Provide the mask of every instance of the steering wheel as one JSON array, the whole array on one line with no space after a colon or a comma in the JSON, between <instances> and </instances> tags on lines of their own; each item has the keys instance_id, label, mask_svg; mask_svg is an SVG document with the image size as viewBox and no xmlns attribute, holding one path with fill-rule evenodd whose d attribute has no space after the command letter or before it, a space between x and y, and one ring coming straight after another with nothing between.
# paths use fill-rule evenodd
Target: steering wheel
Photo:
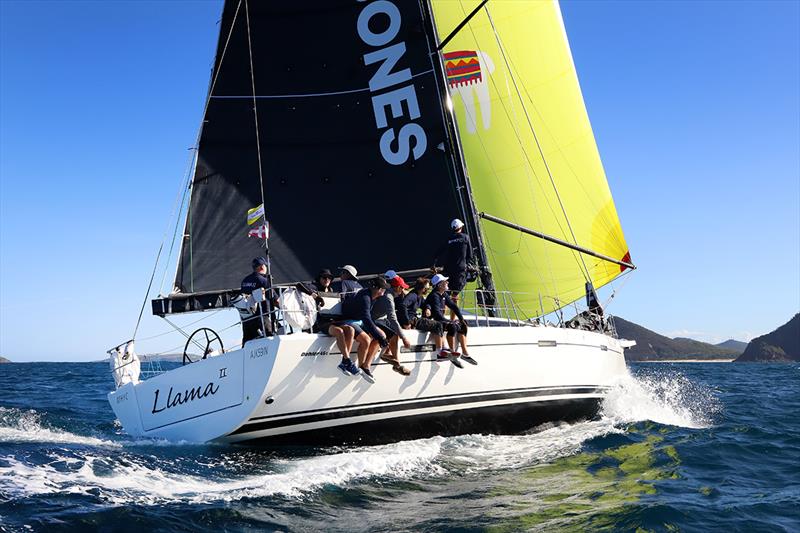
<instances>
[{"instance_id":1,"label":"steering wheel","mask_svg":"<svg viewBox=\"0 0 800 533\"><path fill-rule=\"evenodd\" d=\"M213 353L224 353L224 349L222 341L218 334L213 329L203 327L193 332L188 338L183 351L183 365L197 361L201 359L205 359Z\"/></svg>"}]
</instances>

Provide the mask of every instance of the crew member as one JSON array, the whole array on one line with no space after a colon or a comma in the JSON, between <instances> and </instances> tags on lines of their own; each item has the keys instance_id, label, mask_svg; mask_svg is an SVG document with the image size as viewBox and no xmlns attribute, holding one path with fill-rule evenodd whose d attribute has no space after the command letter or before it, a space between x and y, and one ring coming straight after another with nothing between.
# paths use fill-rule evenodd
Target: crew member
<instances>
[{"instance_id":1,"label":"crew member","mask_svg":"<svg viewBox=\"0 0 800 533\"><path fill-rule=\"evenodd\" d=\"M334 291L342 294L343 298L347 298L352 296L363 289L363 286L358 282L357 275L357 269L351 265L344 265L340 270L340 280L336 285Z\"/></svg>"},{"instance_id":2,"label":"crew member","mask_svg":"<svg viewBox=\"0 0 800 533\"><path fill-rule=\"evenodd\" d=\"M395 299L398 321L403 329L416 329L430 334L436 349L437 358L446 359L451 357L450 349L443 348L444 329L442 324L429 318L430 314L426 307L422 312L422 316L417 317L417 311L424 307L425 297L430 287L430 279L421 277L416 280L412 291Z\"/></svg>"},{"instance_id":3,"label":"crew member","mask_svg":"<svg viewBox=\"0 0 800 533\"><path fill-rule=\"evenodd\" d=\"M450 224L452 232L446 243L439 249L434 260L434 270L441 266L444 274L449 281L450 295L454 301L458 302L459 294L465 287L467 280L467 266L472 263L473 252L469 236L464 231L464 223L458 219L453 219ZM451 320L455 316L451 314Z\"/></svg>"},{"instance_id":4,"label":"crew member","mask_svg":"<svg viewBox=\"0 0 800 533\"><path fill-rule=\"evenodd\" d=\"M361 290L352 297L344 299L341 305L341 311L346 323L355 329L355 340L358 344L358 368L354 366L348 354L343 354L343 358L338 368L347 375L356 375L361 373L368 382L375 382L371 371L367 365L367 352L371 339L377 341L381 348L387 347L388 343L385 334L375 324L371 315L373 301L383 295L389 286L384 278L378 277L372 281L370 288Z\"/></svg>"},{"instance_id":5,"label":"crew member","mask_svg":"<svg viewBox=\"0 0 800 533\"><path fill-rule=\"evenodd\" d=\"M448 278L438 273L432 279L433 290L426 299L425 303L430 310L432 319L442 324L446 332L447 342L455 357L460 356L465 360L473 364L478 364L469 354L466 341L467 331L467 325L460 310L448 293ZM449 308L458 318L458 320L449 320L444 317L444 307ZM455 341L457 337L461 348L461 353L455 352Z\"/></svg>"},{"instance_id":6,"label":"crew member","mask_svg":"<svg viewBox=\"0 0 800 533\"><path fill-rule=\"evenodd\" d=\"M333 292L332 285L333 276L330 270L328 268L320 270L312 284L313 290L318 293L328 293Z\"/></svg>"},{"instance_id":7,"label":"crew member","mask_svg":"<svg viewBox=\"0 0 800 533\"><path fill-rule=\"evenodd\" d=\"M253 272L244 278L241 283L241 293L259 301L251 306L252 315L242 320L243 335L242 344L255 338L266 335L272 335L272 328L267 300L272 297L271 284L267 274L267 260L263 257L258 257L252 260L252 268ZM261 291L257 298L253 293L257 291Z\"/></svg>"},{"instance_id":8,"label":"crew member","mask_svg":"<svg viewBox=\"0 0 800 533\"><path fill-rule=\"evenodd\" d=\"M398 340L402 340L404 346L407 350L411 345L403 332L403 328L398 321L395 298L401 298L404 294L404 289L410 288L400 275L395 275L389 282L391 290L386 292L373 302L371 315L376 324L384 333L389 341L388 354L382 352L381 359L391 364L393 370L405 376L410 375L410 370L399 363ZM373 359L380 347L377 340L373 340L370 344L367 354L367 358L364 366L369 369Z\"/></svg>"}]
</instances>

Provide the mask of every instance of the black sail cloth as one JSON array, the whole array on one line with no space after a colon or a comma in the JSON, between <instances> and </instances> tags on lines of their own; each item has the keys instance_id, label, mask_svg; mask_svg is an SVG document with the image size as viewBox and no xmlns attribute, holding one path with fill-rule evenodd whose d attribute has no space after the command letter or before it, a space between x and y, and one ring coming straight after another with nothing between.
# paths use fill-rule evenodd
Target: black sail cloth
<instances>
[{"instance_id":1,"label":"black sail cloth","mask_svg":"<svg viewBox=\"0 0 800 533\"><path fill-rule=\"evenodd\" d=\"M427 266L451 219L460 214L452 156L437 147L445 141L442 101L434 74L436 56L423 28L423 12L418 2L305 1L298 5L249 0L249 17L262 165L265 212L270 225L269 250L275 284L311 279L318 268L354 263L362 273L378 273L390 266L399 271ZM236 288L253 257L264 254L263 241L246 235L261 222L247 226L246 210L262 204L245 4L230 0L224 7L214 74L216 78L203 126L176 282L180 292L200 292ZM430 231L407 232L407 220L386 213L386 196L418 200L425 219Z\"/></svg>"}]
</instances>

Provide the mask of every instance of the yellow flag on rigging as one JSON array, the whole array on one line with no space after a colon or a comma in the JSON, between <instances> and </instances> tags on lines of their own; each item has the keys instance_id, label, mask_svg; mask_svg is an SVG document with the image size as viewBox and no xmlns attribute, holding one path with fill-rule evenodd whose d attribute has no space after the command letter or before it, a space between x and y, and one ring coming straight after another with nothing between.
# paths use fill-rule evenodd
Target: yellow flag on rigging
<instances>
[{"instance_id":1,"label":"yellow flag on rigging","mask_svg":"<svg viewBox=\"0 0 800 533\"><path fill-rule=\"evenodd\" d=\"M257 221L260 217L264 216L264 207L263 203L258 206L248 210L247 213L247 224L251 225Z\"/></svg>"}]
</instances>

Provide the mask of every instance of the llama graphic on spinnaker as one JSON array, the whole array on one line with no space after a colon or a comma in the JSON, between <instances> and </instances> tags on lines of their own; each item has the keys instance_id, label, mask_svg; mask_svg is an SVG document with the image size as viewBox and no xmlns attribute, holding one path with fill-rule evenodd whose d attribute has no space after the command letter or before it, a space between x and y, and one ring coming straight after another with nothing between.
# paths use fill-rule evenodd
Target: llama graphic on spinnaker
<instances>
[{"instance_id":1,"label":"llama graphic on spinnaker","mask_svg":"<svg viewBox=\"0 0 800 533\"><path fill-rule=\"evenodd\" d=\"M466 112L466 123L468 133L476 133L477 127L477 117L474 103L477 96L480 111L483 129L487 130L491 123L491 105L489 95L488 76L495 71L495 67L491 59L485 52L474 50L452 51L444 54L446 72L451 93L458 93L463 101Z\"/></svg>"}]
</instances>

